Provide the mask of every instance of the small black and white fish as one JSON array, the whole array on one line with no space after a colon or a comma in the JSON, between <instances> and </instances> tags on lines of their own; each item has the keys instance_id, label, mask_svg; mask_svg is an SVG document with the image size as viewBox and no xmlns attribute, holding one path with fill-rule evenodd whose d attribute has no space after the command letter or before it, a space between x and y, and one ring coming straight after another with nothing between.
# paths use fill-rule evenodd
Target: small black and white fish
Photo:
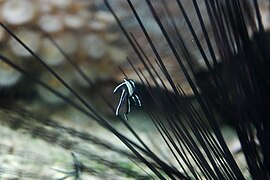
<instances>
[{"instance_id":1,"label":"small black and white fish","mask_svg":"<svg viewBox=\"0 0 270 180\"><path fill-rule=\"evenodd\" d=\"M117 116L119 115L119 111L121 107L123 107L124 104L127 103L127 108L125 113L124 114L125 119L128 120L127 115L130 111L130 101L131 99L134 101L135 105L141 107L141 102L137 94L136 93L136 88L135 83L132 79L128 79L126 78L123 80L125 81L120 84L114 89L113 93L115 93L120 90L121 90L121 94L120 99L118 105L116 109L115 115Z\"/></svg>"}]
</instances>

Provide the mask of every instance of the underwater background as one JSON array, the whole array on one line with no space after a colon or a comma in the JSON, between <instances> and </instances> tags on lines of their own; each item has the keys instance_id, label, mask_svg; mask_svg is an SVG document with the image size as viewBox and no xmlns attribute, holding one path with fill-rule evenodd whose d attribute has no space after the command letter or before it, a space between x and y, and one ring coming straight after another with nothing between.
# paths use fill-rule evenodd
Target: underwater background
<instances>
[{"instance_id":1,"label":"underwater background","mask_svg":"<svg viewBox=\"0 0 270 180\"><path fill-rule=\"evenodd\" d=\"M269 179L270 172L267 141L269 137L269 61L268 57L269 39L269 1L263 0L179 0L159 1L139 0L134 1L72 0L0 0L0 175L0 179L236 179ZM136 107L136 101L131 100L130 112L125 112L129 105L126 98L121 104L120 93L113 93L114 88L123 82L125 78L135 80L135 91L142 103L141 107ZM115 116L115 110L120 102L120 116Z\"/></svg>"}]
</instances>

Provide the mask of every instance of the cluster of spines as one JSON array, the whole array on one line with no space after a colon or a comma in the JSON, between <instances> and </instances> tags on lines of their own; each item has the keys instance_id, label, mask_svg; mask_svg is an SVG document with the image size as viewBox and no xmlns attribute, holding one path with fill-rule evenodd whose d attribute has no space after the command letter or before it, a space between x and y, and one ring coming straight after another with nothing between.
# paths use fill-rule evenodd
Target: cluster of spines
<instances>
[{"instance_id":1,"label":"cluster of spines","mask_svg":"<svg viewBox=\"0 0 270 180\"><path fill-rule=\"evenodd\" d=\"M242 179L244 178L225 142L213 111L217 111L223 119L227 120L237 132L252 177L268 177L269 171L267 148L265 138L268 137L267 113L260 110L268 107L267 82L267 66L263 66L267 61L266 51L268 42L262 43L253 37L254 33L258 36L266 38L267 34L264 30L261 18L259 6L257 1L249 2L241 2L237 0L227 1L204 1L213 32L217 49L215 52L196 0L192 1L211 56L211 62L206 55L206 48L203 48L181 1L176 2L185 20L206 65L206 70L199 70L197 63L187 48L174 19L171 15L165 1L162 1L170 22L164 25L151 1L147 0L146 2L155 20L159 26L172 52L175 63L179 65L179 70L183 72L204 115L199 115L192 105L184 100L185 95L180 86L174 83L158 51L135 8L130 0L128 3L147 41L151 47L160 70L166 78L176 96L166 95L162 96L155 94L151 87L150 81L154 82L155 86L159 87L156 78L156 72L131 32L129 34L108 3L107 5L114 15L121 28L147 72L144 73L133 65L132 60L128 59L135 72L141 78L141 83L149 87L148 90L154 100L156 107L163 111L169 124L169 131L162 122L153 112L149 113L171 151L177 160L174 150L183 160L185 148L193 155L193 159L200 170L200 174L193 170L188 158L185 163L194 178L198 178L202 175L209 178L219 178ZM198 146L194 146L194 142L189 144L192 138L189 132L182 128L187 124L180 123L184 120L180 116L181 111L184 115L196 139L200 141ZM263 151L259 152L256 147L254 132L251 128L255 125ZM177 49L168 32L168 28L174 28L180 50ZM256 101L258 106L254 108L251 103L257 98L261 100ZM196 148L202 146L207 158ZM255 61L255 53L261 57L259 62ZM179 55L179 51L184 52L184 59ZM186 176L190 176L186 170L182 169ZM146 79L146 73L150 74L150 79ZM248 28L252 28L252 32L248 34ZM164 107L174 107L172 111ZM258 118L262 112L264 119ZM190 74L194 76L197 82L191 78ZM253 118L248 117L252 111ZM190 138L180 141L186 136ZM188 64L189 72L184 63ZM165 85L162 89L169 89ZM202 117L208 121L201 121ZM258 157L261 152L263 158ZM203 127L207 125L210 130ZM214 137L210 134L213 130ZM201 92L197 91L199 86ZM247 10L242 7L249 7ZM254 19L251 14L255 14ZM258 72L261 70L266 73ZM217 54L220 59L217 60ZM183 168L182 164L178 164Z\"/></svg>"}]
</instances>

